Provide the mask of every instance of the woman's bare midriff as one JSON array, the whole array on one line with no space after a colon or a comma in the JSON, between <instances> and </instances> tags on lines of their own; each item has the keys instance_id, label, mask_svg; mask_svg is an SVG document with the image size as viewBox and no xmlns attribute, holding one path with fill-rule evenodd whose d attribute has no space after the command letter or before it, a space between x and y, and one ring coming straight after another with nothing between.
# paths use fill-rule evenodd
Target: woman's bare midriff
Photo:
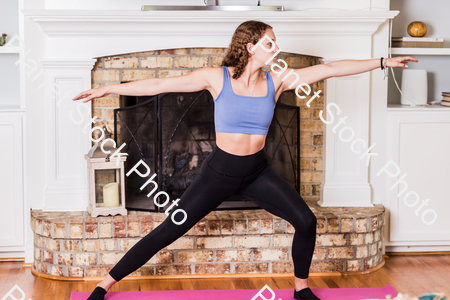
<instances>
[{"instance_id":1,"label":"woman's bare midriff","mask_svg":"<svg viewBox=\"0 0 450 300\"><path fill-rule=\"evenodd\" d=\"M216 132L216 145L224 151L236 155L250 155L256 153L264 148L266 136L266 134L255 134L233 133ZM220 92L223 88L223 69L219 67L213 69L211 76L213 78L212 85L208 89L215 101ZM280 89L282 81L275 74L271 74L275 89L275 102L283 91ZM259 93L262 95L266 93L266 87L262 86L265 90ZM234 74L233 69L235 68L229 68L231 72L230 77ZM234 86L233 91L237 90Z\"/></svg>"},{"instance_id":2,"label":"woman's bare midriff","mask_svg":"<svg viewBox=\"0 0 450 300\"><path fill-rule=\"evenodd\" d=\"M260 134L227 133L220 132L216 132L216 143L217 147L226 152L236 155L250 155L256 153L264 148L266 135Z\"/></svg>"}]
</instances>

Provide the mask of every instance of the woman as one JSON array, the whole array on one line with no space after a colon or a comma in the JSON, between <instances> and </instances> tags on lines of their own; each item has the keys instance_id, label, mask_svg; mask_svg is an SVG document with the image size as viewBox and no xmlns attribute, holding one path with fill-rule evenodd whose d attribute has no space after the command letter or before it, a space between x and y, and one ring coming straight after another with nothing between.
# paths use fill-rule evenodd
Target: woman
<instances>
[{"instance_id":1,"label":"woman","mask_svg":"<svg viewBox=\"0 0 450 300\"><path fill-rule=\"evenodd\" d=\"M182 236L200 220L230 196L238 194L249 198L262 208L288 221L295 229L292 247L295 279L294 298L301 300L318 300L309 287L307 281L315 245L317 220L313 213L295 189L279 176L267 165L264 152L265 138L272 119L276 102L283 91L295 88L295 76L290 76L284 81L280 80L293 69L288 68L280 78L273 70L264 72L260 69L272 57L271 64L276 62L276 52L280 49L268 39L262 37L269 36L276 44L276 39L271 26L258 21L247 21L238 26L234 34L230 45L221 67L205 67L182 76L146 79L123 84L111 85L85 91L76 96L73 100L85 98L84 102L110 94L127 95L153 95L169 92L192 92L206 89L213 95L215 112L216 146L201 166L200 173L182 195L177 208L185 210L188 217L183 224L176 226L169 215L165 221L131 248L96 288L88 300L102 299L111 286L146 263L156 253ZM377 58L359 61L341 61L292 70L300 76L300 83L310 84L335 76L341 76L366 72L382 66ZM407 61L418 61L409 57L388 58L384 65L388 67L405 66ZM263 47L254 47L261 40ZM263 48L274 49L267 53Z\"/></svg>"}]
</instances>

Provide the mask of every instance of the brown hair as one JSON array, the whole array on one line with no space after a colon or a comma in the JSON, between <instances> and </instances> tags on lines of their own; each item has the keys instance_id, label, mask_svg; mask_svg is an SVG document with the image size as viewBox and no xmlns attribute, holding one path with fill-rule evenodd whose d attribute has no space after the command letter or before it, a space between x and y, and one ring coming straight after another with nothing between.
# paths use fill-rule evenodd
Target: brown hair
<instances>
[{"instance_id":1,"label":"brown hair","mask_svg":"<svg viewBox=\"0 0 450 300\"><path fill-rule=\"evenodd\" d=\"M226 54L222 62L222 66L230 66L235 67L233 77L234 79L238 79L243 73L245 68L248 63L248 59L250 55L246 48L247 43L251 43L255 45L263 36L267 29L273 29L270 25L259 21L251 20L243 23L238 26L234 33L230 44Z\"/></svg>"}]
</instances>

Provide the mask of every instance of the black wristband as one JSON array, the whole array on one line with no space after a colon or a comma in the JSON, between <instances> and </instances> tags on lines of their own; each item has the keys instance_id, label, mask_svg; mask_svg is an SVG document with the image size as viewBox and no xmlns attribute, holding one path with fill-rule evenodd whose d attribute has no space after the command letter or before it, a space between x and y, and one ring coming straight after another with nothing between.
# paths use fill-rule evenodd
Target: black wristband
<instances>
[{"instance_id":1,"label":"black wristband","mask_svg":"<svg viewBox=\"0 0 450 300\"><path fill-rule=\"evenodd\" d=\"M383 64L383 58L382 56L380 60L381 66L382 71L384 69Z\"/></svg>"}]
</instances>

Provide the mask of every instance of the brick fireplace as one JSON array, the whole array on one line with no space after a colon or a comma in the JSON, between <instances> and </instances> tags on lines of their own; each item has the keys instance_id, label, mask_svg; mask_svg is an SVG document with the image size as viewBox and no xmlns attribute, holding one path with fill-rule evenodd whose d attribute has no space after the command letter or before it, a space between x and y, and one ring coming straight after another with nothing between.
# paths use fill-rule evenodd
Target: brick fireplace
<instances>
[{"instance_id":1,"label":"brick fireplace","mask_svg":"<svg viewBox=\"0 0 450 300\"><path fill-rule=\"evenodd\" d=\"M182 48L140 52L107 57L98 58L92 72L92 88L148 78L164 78L170 76L177 76L186 74L196 69L208 66L220 67L226 48ZM292 90L282 94L278 102L300 107L300 183L301 194L305 201L316 202L320 199L320 184L322 180L322 165L323 123L319 118L319 111L324 108L323 91L319 100L312 103L310 108L306 106L306 99L297 98ZM93 126L101 126L105 125L110 132L114 132L114 109L119 108L124 101L120 95L109 95L109 96L92 100L92 116L97 116L99 121ZM320 58L292 53L280 53L278 57L284 60L293 68L302 68L321 63ZM321 81L311 85L313 92L325 90ZM97 188L97 198L101 199L101 177L96 182L100 183ZM126 141L118 137L119 145ZM109 182L106 177L104 184ZM293 168L286 164L286 168ZM130 164L130 166L134 165L137 161ZM98 137L94 132L94 138ZM120 132L120 128L116 130Z\"/></svg>"},{"instance_id":2,"label":"brick fireplace","mask_svg":"<svg viewBox=\"0 0 450 300\"><path fill-rule=\"evenodd\" d=\"M284 274L293 272L291 246L294 229L290 223L260 209L250 210L215 211L210 213L181 238L161 251L141 268L130 276L169 275L245 274ZM323 123L319 118L319 112L324 106L323 100L313 102L311 107L306 106L307 99L298 99L293 93L284 92L280 100L300 107L300 179L301 185L300 194L309 205L318 218L317 239L311 270L312 275L325 274L344 274L370 270L382 264L382 230L384 226L384 209L381 205L374 208L322 208L316 204L320 197L320 184L322 180L323 152ZM92 278L105 276L112 267L137 241L159 225L166 217L163 213L136 211L130 211L127 217L120 216L92 218L84 212L75 212L62 215L35 211L32 215L32 224L35 234L35 257L34 272L56 278L73 277ZM147 78L161 78L186 74L195 69L207 66L219 66L226 50L222 48L184 48L139 52L98 58L92 71L92 88ZM111 95L92 101L92 116L98 116L97 126L105 125L110 132L114 132L113 110L120 107L120 95ZM278 56L295 68L302 68L321 63L321 58L285 52ZM324 90L324 81L312 85L313 91ZM97 190L97 197L101 197L101 183ZM111 181L105 177L105 183Z\"/></svg>"},{"instance_id":3,"label":"brick fireplace","mask_svg":"<svg viewBox=\"0 0 450 300\"><path fill-rule=\"evenodd\" d=\"M382 23L396 14L389 12L302 12L298 11L274 12L178 12L25 10L24 14L39 25L46 36L44 54L40 60L45 70L47 84L57 83L72 96L89 88L146 78L182 75L204 66L219 66L234 29L245 20L257 19L271 24L283 51L279 56L291 67L300 68L341 59L365 59L371 57L372 35ZM104 275L133 243L161 223L164 214L149 212L129 212L128 216L92 218L84 212L87 204L87 183L84 156L91 146L90 138L81 130L91 116L102 116L98 126L105 125L113 133L112 111L120 105L120 96L112 95L91 102L83 124L71 124L69 114L77 110L77 104L52 90L45 90L45 105L34 110L38 119L45 109L46 158L42 167L45 171L46 187L36 195L40 202L31 213L31 226L34 235L32 259L34 274L60 279L69 278L93 278ZM329 101L338 104L358 137L368 141L369 113L369 74L330 79L312 85L313 91L322 90L323 94L307 108L306 103L310 98L290 100L300 107L300 193L318 218L318 235L311 273L330 272L341 274L373 270L383 265L383 229L385 225L385 208L380 204L373 205L367 167L337 140L331 128L318 119L318 113ZM177 274L181 275L279 273L292 273L290 244L294 229L287 222L261 210L213 211L188 233L149 262L135 276Z\"/></svg>"}]
</instances>

